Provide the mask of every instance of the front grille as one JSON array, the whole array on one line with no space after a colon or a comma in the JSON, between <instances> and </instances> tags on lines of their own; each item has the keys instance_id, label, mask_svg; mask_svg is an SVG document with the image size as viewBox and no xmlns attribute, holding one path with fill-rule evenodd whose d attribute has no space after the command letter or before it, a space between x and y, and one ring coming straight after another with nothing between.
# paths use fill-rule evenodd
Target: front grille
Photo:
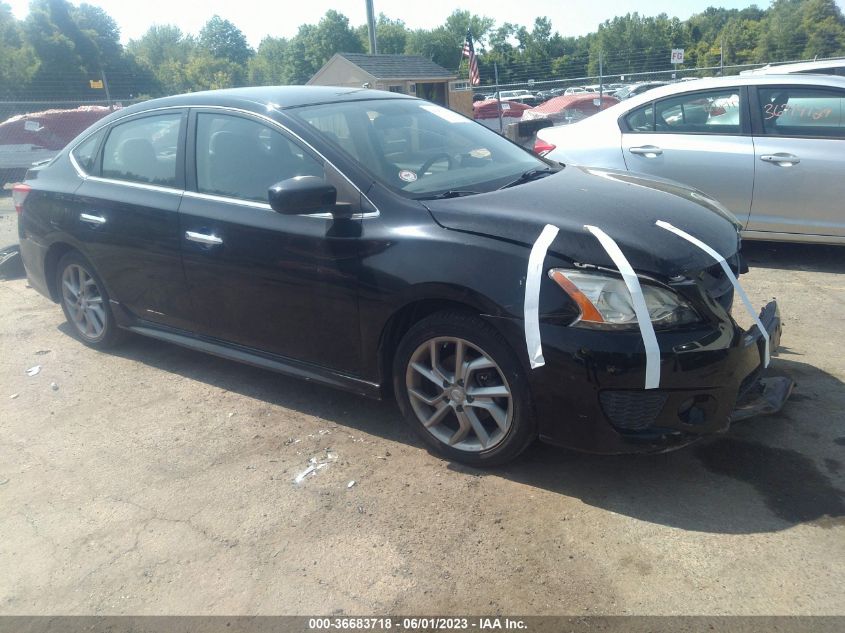
<instances>
[{"instance_id":1,"label":"front grille","mask_svg":"<svg viewBox=\"0 0 845 633\"><path fill-rule=\"evenodd\" d=\"M734 296L734 288L731 282L720 265L717 264L702 271L699 276L700 281L709 296L718 303L729 313L731 309ZM727 262L736 276L738 267L737 268L734 261ZM736 260L736 256L732 259Z\"/></svg>"},{"instance_id":2,"label":"front grille","mask_svg":"<svg viewBox=\"0 0 845 633\"><path fill-rule=\"evenodd\" d=\"M605 414L612 424L619 429L631 431L646 429L653 424L662 411L667 399L665 394L657 392L633 391L603 391L600 395L600 403Z\"/></svg>"}]
</instances>

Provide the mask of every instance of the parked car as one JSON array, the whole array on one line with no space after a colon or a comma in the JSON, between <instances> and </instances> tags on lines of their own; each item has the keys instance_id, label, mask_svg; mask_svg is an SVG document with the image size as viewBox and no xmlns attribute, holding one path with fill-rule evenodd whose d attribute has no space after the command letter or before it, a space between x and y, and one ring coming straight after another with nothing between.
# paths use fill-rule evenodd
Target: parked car
<instances>
[{"instance_id":1,"label":"parked car","mask_svg":"<svg viewBox=\"0 0 845 633\"><path fill-rule=\"evenodd\" d=\"M563 91L562 96L567 96L586 93L587 91L585 88L577 86L573 86L567 88Z\"/></svg>"},{"instance_id":2,"label":"parked car","mask_svg":"<svg viewBox=\"0 0 845 633\"><path fill-rule=\"evenodd\" d=\"M15 115L0 123L0 191L5 184L19 181L33 164L51 159L71 140L93 123L110 113L114 109L103 106L82 106L78 108L62 110L58 109Z\"/></svg>"},{"instance_id":3,"label":"parked car","mask_svg":"<svg viewBox=\"0 0 845 633\"><path fill-rule=\"evenodd\" d=\"M719 200L740 220L744 237L755 239L845 243L845 110L845 78L816 75L751 75L736 77L696 80L659 88L568 127L540 130L538 140L544 153L553 160L632 171L670 179L692 186Z\"/></svg>"},{"instance_id":4,"label":"parked car","mask_svg":"<svg viewBox=\"0 0 845 633\"><path fill-rule=\"evenodd\" d=\"M784 64L767 65L760 68L742 71L741 70L740 75L758 75L781 74L825 74L841 76L845 76L845 58L834 59Z\"/></svg>"},{"instance_id":5,"label":"parked car","mask_svg":"<svg viewBox=\"0 0 845 633\"><path fill-rule=\"evenodd\" d=\"M613 95L620 100L625 100L641 94L655 88L668 85L668 82L658 81L654 81L650 82L643 82L630 85L619 90Z\"/></svg>"},{"instance_id":6,"label":"parked car","mask_svg":"<svg viewBox=\"0 0 845 633\"><path fill-rule=\"evenodd\" d=\"M538 104L540 100L535 94L527 90L510 90L508 91L500 91L500 101L514 102L523 104L532 107ZM494 100L496 98L494 93L493 98Z\"/></svg>"},{"instance_id":7,"label":"parked car","mask_svg":"<svg viewBox=\"0 0 845 633\"><path fill-rule=\"evenodd\" d=\"M33 169L14 191L23 261L32 287L61 305L73 333L89 347L107 348L129 331L377 398L393 394L409 423L432 449L451 459L483 466L513 459L535 438L597 452L664 450L728 428L739 398L755 398L767 336L776 350L781 324L775 302L764 310L761 329L743 332L729 315L734 289L710 254L654 224L661 219L707 243L725 257L736 274L742 270L736 224L730 214L704 196L676 185L616 172L565 167L539 157L457 113L425 101L384 91L294 86L233 89L156 99L113 114L77 137L51 164ZM615 239L639 277L643 304L630 295L609 251L583 227L593 224ZM548 224L560 229L547 248L537 240ZM654 331L654 347L644 343L642 331Z\"/></svg>"}]
</instances>

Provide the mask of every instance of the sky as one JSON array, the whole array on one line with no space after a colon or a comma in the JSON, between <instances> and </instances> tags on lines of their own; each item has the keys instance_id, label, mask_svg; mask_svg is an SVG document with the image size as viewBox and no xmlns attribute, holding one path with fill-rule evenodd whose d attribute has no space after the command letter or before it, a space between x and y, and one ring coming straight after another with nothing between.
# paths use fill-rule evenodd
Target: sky
<instances>
[{"instance_id":1,"label":"sky","mask_svg":"<svg viewBox=\"0 0 845 633\"><path fill-rule=\"evenodd\" d=\"M347 16L353 26L364 24L366 20L365 0L226 0L206 0L199 2L180 0L144 0L140 3L123 0L88 0L89 4L101 7L116 20L121 30L122 42L138 38L153 24L174 24L187 33L197 34L207 20L215 14L229 20L244 32L251 46L256 47L265 36L292 37L302 23L316 23L327 10L334 9ZM494 18L497 25L508 22L530 27L536 17L548 16L554 29L564 36L582 35L595 30L604 20L635 11L645 15L656 15L663 12L684 19L712 5L727 8L743 8L753 4L753 0L650 0L646 3L621 0L529 0L523 3L507 0L374 0L376 16L381 12L393 19L403 19L409 28L432 28L443 23L448 15L457 8ZM13 13L19 20L27 16L29 0L2 0L11 5ZM758 6L767 7L769 0L758 0ZM839 6L845 8L845 0L836 0Z\"/></svg>"}]
</instances>

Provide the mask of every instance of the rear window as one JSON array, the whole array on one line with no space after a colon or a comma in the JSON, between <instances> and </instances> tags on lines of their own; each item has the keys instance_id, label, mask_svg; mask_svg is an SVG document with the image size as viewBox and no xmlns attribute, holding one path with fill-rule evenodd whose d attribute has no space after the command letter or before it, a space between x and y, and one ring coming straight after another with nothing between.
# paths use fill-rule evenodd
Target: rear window
<instances>
[{"instance_id":1,"label":"rear window","mask_svg":"<svg viewBox=\"0 0 845 633\"><path fill-rule=\"evenodd\" d=\"M104 130L100 130L89 137L72 150L73 157L82 171L90 175L96 175L96 153L104 134Z\"/></svg>"},{"instance_id":2,"label":"rear window","mask_svg":"<svg viewBox=\"0 0 845 633\"><path fill-rule=\"evenodd\" d=\"M134 120L115 126L106 141L103 152L102 177L172 187L176 187L176 160L180 126L182 118L182 113L169 113Z\"/></svg>"}]
</instances>

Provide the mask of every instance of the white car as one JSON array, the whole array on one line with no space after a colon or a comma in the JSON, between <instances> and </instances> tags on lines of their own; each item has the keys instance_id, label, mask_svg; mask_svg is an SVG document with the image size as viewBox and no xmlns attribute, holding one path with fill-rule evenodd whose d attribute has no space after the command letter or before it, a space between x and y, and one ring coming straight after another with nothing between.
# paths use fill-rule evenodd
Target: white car
<instances>
[{"instance_id":1,"label":"white car","mask_svg":"<svg viewBox=\"0 0 845 633\"><path fill-rule=\"evenodd\" d=\"M692 187L719 201L739 219L745 238L845 244L845 78L831 75L751 75L684 82L656 88L571 125L539 130L535 151L559 162L637 172L677 181Z\"/></svg>"},{"instance_id":2,"label":"white car","mask_svg":"<svg viewBox=\"0 0 845 633\"><path fill-rule=\"evenodd\" d=\"M741 71L739 75L795 74L828 74L832 75L845 76L845 58L816 61L801 62L786 64L767 65L756 69Z\"/></svg>"}]
</instances>

